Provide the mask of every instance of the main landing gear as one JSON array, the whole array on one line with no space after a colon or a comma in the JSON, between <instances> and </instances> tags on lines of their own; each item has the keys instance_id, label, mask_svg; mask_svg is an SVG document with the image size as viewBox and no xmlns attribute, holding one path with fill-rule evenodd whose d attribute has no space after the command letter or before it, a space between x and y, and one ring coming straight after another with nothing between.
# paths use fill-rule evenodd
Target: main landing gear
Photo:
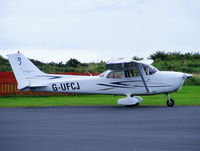
<instances>
[{"instance_id":1,"label":"main landing gear","mask_svg":"<svg viewBox=\"0 0 200 151\"><path fill-rule=\"evenodd\" d=\"M118 104L122 105L126 105L124 106L129 107L138 106L139 104L143 99L142 98L138 96L134 96L130 94L127 94L127 97L125 98L118 99Z\"/></svg>"},{"instance_id":2,"label":"main landing gear","mask_svg":"<svg viewBox=\"0 0 200 151\"><path fill-rule=\"evenodd\" d=\"M166 102L167 106L169 107L173 107L175 103L173 99L169 97L171 96L168 94L167 93L167 98L168 98Z\"/></svg>"}]
</instances>

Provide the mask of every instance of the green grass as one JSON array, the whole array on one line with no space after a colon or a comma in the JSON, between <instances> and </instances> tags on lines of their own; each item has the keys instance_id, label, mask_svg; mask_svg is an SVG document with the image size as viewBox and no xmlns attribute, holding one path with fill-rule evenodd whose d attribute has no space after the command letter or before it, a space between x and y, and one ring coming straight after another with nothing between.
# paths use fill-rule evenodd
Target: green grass
<instances>
[{"instance_id":1,"label":"green grass","mask_svg":"<svg viewBox=\"0 0 200 151\"><path fill-rule=\"evenodd\" d=\"M122 96L102 95L80 95L76 96L16 96L0 97L0 107L21 107L52 106L61 106L80 105L117 105L117 98L121 98L125 96ZM185 86L177 93L176 93L171 94L172 99L173 97L176 105L200 105L200 86ZM142 105L165 105L166 103L166 98L164 98L164 95L155 95L151 96L143 96L143 100L141 104Z\"/></svg>"},{"instance_id":2,"label":"green grass","mask_svg":"<svg viewBox=\"0 0 200 151\"><path fill-rule=\"evenodd\" d=\"M169 96L175 100L175 105L200 105L200 86L183 86L183 88L176 93L169 94L171 95ZM141 102L141 105L166 105L166 99L168 98L164 98L164 95L155 95L151 96L144 96L143 99L145 101Z\"/></svg>"}]
</instances>

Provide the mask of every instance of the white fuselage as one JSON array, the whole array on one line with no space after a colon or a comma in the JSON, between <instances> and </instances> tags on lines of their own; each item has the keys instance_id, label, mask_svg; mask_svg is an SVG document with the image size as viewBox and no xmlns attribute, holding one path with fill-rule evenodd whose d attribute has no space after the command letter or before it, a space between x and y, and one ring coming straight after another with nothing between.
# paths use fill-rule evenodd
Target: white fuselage
<instances>
[{"instance_id":1,"label":"white fuselage","mask_svg":"<svg viewBox=\"0 0 200 151\"><path fill-rule=\"evenodd\" d=\"M57 78L53 79L47 77L46 81L45 79L44 81L44 75L42 78L45 83L40 84L43 85L47 85L44 87L36 87L30 88L32 92L33 91L63 92L70 93L77 93L100 94L110 94L125 95L129 94L134 95L146 95L166 93L166 94L172 92L176 91L181 88L183 83L185 79L184 77L184 73L176 72L161 71L157 71L157 72L151 75L145 75L145 81L150 91L148 94L147 92L140 76L136 77L122 78L108 78L107 76L107 72L105 75L101 76L77 76L61 75L57 75ZM39 76L34 81L34 82L41 81Z\"/></svg>"}]
</instances>

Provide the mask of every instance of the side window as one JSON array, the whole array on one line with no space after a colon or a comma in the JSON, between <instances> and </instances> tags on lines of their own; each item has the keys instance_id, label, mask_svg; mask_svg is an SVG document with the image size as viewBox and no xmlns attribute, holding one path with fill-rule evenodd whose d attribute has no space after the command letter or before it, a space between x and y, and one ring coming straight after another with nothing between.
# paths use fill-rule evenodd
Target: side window
<instances>
[{"instance_id":1,"label":"side window","mask_svg":"<svg viewBox=\"0 0 200 151\"><path fill-rule=\"evenodd\" d=\"M138 77L140 75L137 69L133 69L129 70L125 70L125 76L126 78L133 77Z\"/></svg>"},{"instance_id":2,"label":"side window","mask_svg":"<svg viewBox=\"0 0 200 151\"><path fill-rule=\"evenodd\" d=\"M114 78L114 76L113 72L110 72L107 76L107 78Z\"/></svg>"},{"instance_id":3,"label":"side window","mask_svg":"<svg viewBox=\"0 0 200 151\"><path fill-rule=\"evenodd\" d=\"M110 72L107 77L108 78L114 78L118 79L123 77L123 75L122 71L112 71L114 72Z\"/></svg>"}]
</instances>

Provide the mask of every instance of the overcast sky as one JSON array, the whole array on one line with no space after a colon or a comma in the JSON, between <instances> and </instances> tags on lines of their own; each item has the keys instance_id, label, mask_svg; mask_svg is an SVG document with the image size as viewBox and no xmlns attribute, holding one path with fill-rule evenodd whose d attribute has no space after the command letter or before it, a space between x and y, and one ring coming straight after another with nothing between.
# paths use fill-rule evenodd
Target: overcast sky
<instances>
[{"instance_id":1,"label":"overcast sky","mask_svg":"<svg viewBox=\"0 0 200 151\"><path fill-rule=\"evenodd\" d=\"M55 62L66 61L71 58L75 58L83 62L87 62L114 59L123 57L129 59L136 55L143 57L147 57L154 52L161 51L200 52L200 0L0 0L0 55L17 52L18 50L25 54L27 57L37 59L46 62Z\"/></svg>"}]
</instances>

